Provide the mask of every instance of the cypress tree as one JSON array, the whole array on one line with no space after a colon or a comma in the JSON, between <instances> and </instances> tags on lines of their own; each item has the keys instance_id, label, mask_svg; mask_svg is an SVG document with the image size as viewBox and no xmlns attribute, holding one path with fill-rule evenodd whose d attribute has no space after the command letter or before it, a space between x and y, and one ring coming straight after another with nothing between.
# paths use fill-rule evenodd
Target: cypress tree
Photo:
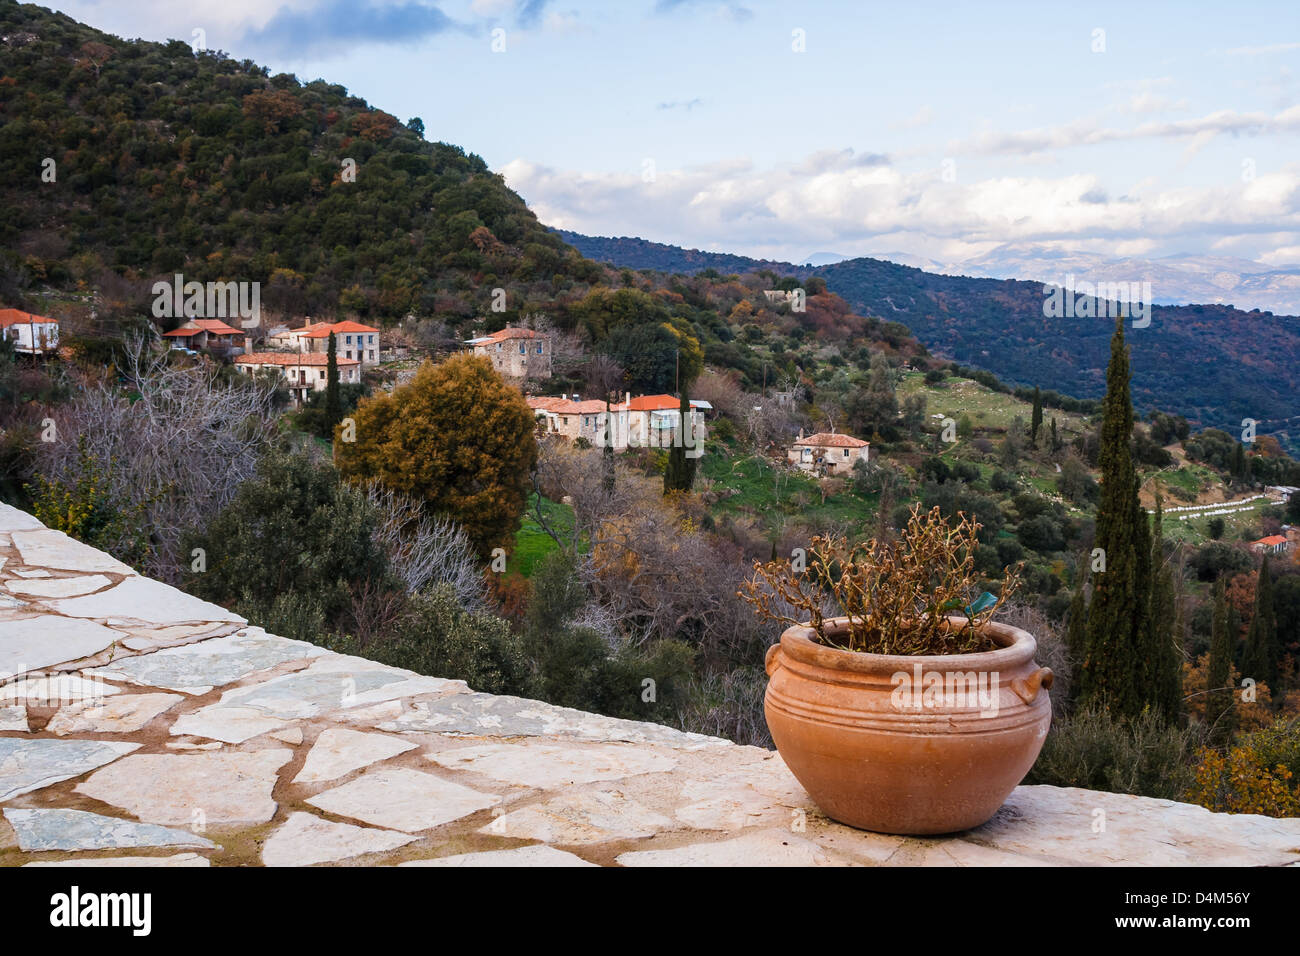
<instances>
[{"instance_id":1,"label":"cypress tree","mask_svg":"<svg viewBox=\"0 0 1300 956\"><path fill-rule=\"evenodd\" d=\"M1040 429L1041 430L1043 419L1043 412L1039 387L1035 386L1033 400L1030 431L1030 440L1031 444L1036 445Z\"/></svg>"},{"instance_id":2,"label":"cypress tree","mask_svg":"<svg viewBox=\"0 0 1300 956\"><path fill-rule=\"evenodd\" d=\"M1156 695L1148 684L1151 674L1150 574L1151 542L1147 516L1139 501L1139 483L1131 452L1133 413L1129 387L1129 361L1120 316L1112 339L1101 430L1100 464L1102 480L1101 497L1097 512L1095 543L1104 555L1104 569L1095 574L1079 683L1080 705L1102 704L1119 718L1137 717Z\"/></svg>"},{"instance_id":3,"label":"cypress tree","mask_svg":"<svg viewBox=\"0 0 1300 956\"><path fill-rule=\"evenodd\" d=\"M1219 577L1214 588L1214 609L1206 688L1206 719L1211 729L1211 739L1216 745L1225 746L1231 741L1235 713L1233 691L1231 685L1232 643L1232 631L1223 578Z\"/></svg>"},{"instance_id":4,"label":"cypress tree","mask_svg":"<svg viewBox=\"0 0 1300 956\"><path fill-rule=\"evenodd\" d=\"M670 452L664 475L664 493L675 491L689 491L693 484L698 459L687 454L686 433L690 425L690 406L685 389L681 391L679 425L677 438Z\"/></svg>"},{"instance_id":5,"label":"cypress tree","mask_svg":"<svg viewBox=\"0 0 1300 956\"><path fill-rule=\"evenodd\" d=\"M1281 652L1274 606L1269 560L1266 555L1258 574L1254 615L1248 630L1242 664L1243 677L1248 677L1275 687L1278 675L1278 665Z\"/></svg>"},{"instance_id":6,"label":"cypress tree","mask_svg":"<svg viewBox=\"0 0 1300 956\"><path fill-rule=\"evenodd\" d=\"M1060 442L1058 434L1057 421L1055 417L1051 420L1050 429L1050 438L1051 450L1054 452L1060 449Z\"/></svg>"},{"instance_id":7,"label":"cypress tree","mask_svg":"<svg viewBox=\"0 0 1300 956\"><path fill-rule=\"evenodd\" d=\"M337 342L335 332L330 332L328 340L327 353L327 380L325 402L326 431L331 434L334 427L343 419L342 410L338 367L337 362Z\"/></svg>"},{"instance_id":8,"label":"cypress tree","mask_svg":"<svg viewBox=\"0 0 1300 956\"><path fill-rule=\"evenodd\" d=\"M1173 566L1164 551L1162 498L1157 492L1152 534L1151 637L1150 653L1147 659L1150 668L1146 680L1151 692L1151 705L1167 719L1174 720L1179 716L1182 693L1181 681L1182 659L1181 639L1177 609L1177 591Z\"/></svg>"}]
</instances>

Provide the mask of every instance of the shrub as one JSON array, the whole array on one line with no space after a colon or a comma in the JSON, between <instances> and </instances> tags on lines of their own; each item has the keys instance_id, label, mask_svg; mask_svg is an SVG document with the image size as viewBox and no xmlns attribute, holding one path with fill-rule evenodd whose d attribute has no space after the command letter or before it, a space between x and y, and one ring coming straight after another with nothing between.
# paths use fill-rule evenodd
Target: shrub
<instances>
[{"instance_id":1,"label":"shrub","mask_svg":"<svg viewBox=\"0 0 1300 956\"><path fill-rule=\"evenodd\" d=\"M1089 708L1054 722L1037 761L1026 778L1026 783L1073 787L1169 799L1180 799L1192 782L1191 756L1200 740L1200 732L1197 728L1182 729L1168 723L1148 710L1130 723L1117 719L1101 708Z\"/></svg>"},{"instance_id":2,"label":"shrub","mask_svg":"<svg viewBox=\"0 0 1300 956\"><path fill-rule=\"evenodd\" d=\"M1300 817L1300 717L1276 720L1271 727L1245 735L1226 753L1206 747L1200 751L1189 799L1216 812L1261 814L1274 817Z\"/></svg>"}]
</instances>

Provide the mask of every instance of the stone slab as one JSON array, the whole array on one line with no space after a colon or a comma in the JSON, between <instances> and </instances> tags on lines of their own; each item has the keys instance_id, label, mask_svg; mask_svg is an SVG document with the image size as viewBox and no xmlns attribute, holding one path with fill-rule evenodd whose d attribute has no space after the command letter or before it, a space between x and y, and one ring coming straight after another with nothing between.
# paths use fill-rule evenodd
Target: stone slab
<instances>
[{"instance_id":1,"label":"stone slab","mask_svg":"<svg viewBox=\"0 0 1300 956\"><path fill-rule=\"evenodd\" d=\"M497 803L497 797L417 771L404 768L380 768L366 773L354 780L310 798L306 802L327 812L377 826L411 832L429 829L487 808Z\"/></svg>"},{"instance_id":2,"label":"stone slab","mask_svg":"<svg viewBox=\"0 0 1300 956\"><path fill-rule=\"evenodd\" d=\"M135 575L133 569L105 553L76 540L61 532L46 529L37 522L38 530L16 530L11 533L12 542L19 552L22 564L30 568L40 568L75 571L86 573L101 572L125 575Z\"/></svg>"},{"instance_id":3,"label":"stone slab","mask_svg":"<svg viewBox=\"0 0 1300 956\"><path fill-rule=\"evenodd\" d=\"M573 854L542 844L505 850L487 851L403 862L398 867L530 867L592 867L596 865Z\"/></svg>"},{"instance_id":4,"label":"stone slab","mask_svg":"<svg viewBox=\"0 0 1300 956\"><path fill-rule=\"evenodd\" d=\"M141 728L185 698L178 694L152 693L123 695L68 704L55 713L44 730L60 736L72 733L131 733Z\"/></svg>"},{"instance_id":5,"label":"stone slab","mask_svg":"<svg viewBox=\"0 0 1300 956\"><path fill-rule=\"evenodd\" d=\"M675 824L665 816L625 796L620 790L608 789L594 791L569 793L541 804L530 805L498 817L478 831L483 834L536 840L555 845L580 845L650 837L674 828Z\"/></svg>"},{"instance_id":6,"label":"stone slab","mask_svg":"<svg viewBox=\"0 0 1300 956\"><path fill-rule=\"evenodd\" d=\"M541 789L548 789L580 783L620 779L629 776L670 771L677 764L674 758L647 749L615 745L520 742L505 744L489 744L450 749L427 755L429 759L448 769L471 771L513 784Z\"/></svg>"},{"instance_id":7,"label":"stone slab","mask_svg":"<svg viewBox=\"0 0 1300 956\"><path fill-rule=\"evenodd\" d=\"M7 808L3 815L14 829L21 849L25 851L88 850L169 846L210 848L216 846L211 841L190 832L137 822L74 809L31 809Z\"/></svg>"},{"instance_id":8,"label":"stone slab","mask_svg":"<svg viewBox=\"0 0 1300 956\"><path fill-rule=\"evenodd\" d=\"M762 831L723 841L692 844L678 848L624 852L615 859L620 865L632 867L789 867L846 865L845 861L835 857L811 841L787 832L775 829Z\"/></svg>"},{"instance_id":9,"label":"stone slab","mask_svg":"<svg viewBox=\"0 0 1300 956\"><path fill-rule=\"evenodd\" d=\"M277 748L250 752L212 752L133 755L95 773L76 787L77 792L122 808L143 821L169 825L190 825L197 820L207 825L256 824L271 820L277 808L272 796L278 770L293 757L289 749Z\"/></svg>"},{"instance_id":10,"label":"stone slab","mask_svg":"<svg viewBox=\"0 0 1300 956\"><path fill-rule=\"evenodd\" d=\"M23 867L207 867L211 865L206 858L192 853L167 856L131 857L105 857L59 861L43 861L27 863Z\"/></svg>"},{"instance_id":11,"label":"stone slab","mask_svg":"<svg viewBox=\"0 0 1300 956\"><path fill-rule=\"evenodd\" d=\"M93 622L49 615L21 620L0 621L0 676L19 674L73 661L93 655L109 647L122 637L121 633Z\"/></svg>"},{"instance_id":12,"label":"stone slab","mask_svg":"<svg viewBox=\"0 0 1300 956\"><path fill-rule=\"evenodd\" d=\"M198 622L246 623L243 618L219 606L192 596L161 582L133 575L109 589L85 596L48 601L49 606L59 614L80 618L136 620L152 624L172 624Z\"/></svg>"},{"instance_id":13,"label":"stone slab","mask_svg":"<svg viewBox=\"0 0 1300 956\"><path fill-rule=\"evenodd\" d=\"M34 580L8 581L5 586L10 592L28 597L61 598L89 594L113 583L108 577L96 574L84 576L56 578L52 577Z\"/></svg>"},{"instance_id":14,"label":"stone slab","mask_svg":"<svg viewBox=\"0 0 1300 956\"><path fill-rule=\"evenodd\" d=\"M321 783L337 779L358 769L416 748L416 744L383 734L367 733L340 728L328 728L318 736L294 782L304 784Z\"/></svg>"},{"instance_id":15,"label":"stone slab","mask_svg":"<svg viewBox=\"0 0 1300 956\"><path fill-rule=\"evenodd\" d=\"M138 749L141 745L133 742L43 738L18 738L0 737L0 802L94 770Z\"/></svg>"},{"instance_id":16,"label":"stone slab","mask_svg":"<svg viewBox=\"0 0 1300 956\"><path fill-rule=\"evenodd\" d=\"M269 635L257 628L249 628L245 632L160 650L136 657L125 658L95 669L89 673L192 694L200 694L241 679L255 672L293 661L309 659L329 652L313 645Z\"/></svg>"},{"instance_id":17,"label":"stone slab","mask_svg":"<svg viewBox=\"0 0 1300 956\"><path fill-rule=\"evenodd\" d=\"M407 834L327 821L306 812L295 812L267 839L262 850L262 860L266 866L304 866L337 861L366 854L390 851L417 839Z\"/></svg>"},{"instance_id":18,"label":"stone slab","mask_svg":"<svg viewBox=\"0 0 1300 956\"><path fill-rule=\"evenodd\" d=\"M649 743L690 750L735 745L726 740L677 730L657 724L606 717L517 697L492 695L472 692L416 703L409 711L392 721L379 724L379 729L394 731L418 731L469 736L502 737L536 736L559 737L611 742Z\"/></svg>"}]
</instances>

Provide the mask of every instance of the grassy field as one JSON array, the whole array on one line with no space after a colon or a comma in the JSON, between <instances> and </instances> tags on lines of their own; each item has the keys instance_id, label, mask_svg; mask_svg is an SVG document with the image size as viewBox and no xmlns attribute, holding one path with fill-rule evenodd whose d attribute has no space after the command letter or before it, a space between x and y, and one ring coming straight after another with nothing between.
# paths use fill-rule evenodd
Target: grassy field
<instances>
[{"instance_id":1,"label":"grassy field","mask_svg":"<svg viewBox=\"0 0 1300 956\"><path fill-rule=\"evenodd\" d=\"M744 514L752 517L765 529L775 529L787 518L797 518L813 526L833 524L855 526L871 519L877 506L876 496L857 496L844 484L842 493L823 495L822 486L817 480L801 472L775 464L759 456L745 455L726 445L713 444L701 460L700 476L711 483L711 490L720 495L713 514Z\"/></svg>"},{"instance_id":2,"label":"grassy field","mask_svg":"<svg viewBox=\"0 0 1300 956\"><path fill-rule=\"evenodd\" d=\"M528 509L523 517L521 527L516 536L515 548L507 563L507 573L518 574L525 578L530 577L537 563L559 546L534 518L537 497L534 493L529 499ZM542 509L548 523L563 536L572 529L573 513L569 506L543 498Z\"/></svg>"},{"instance_id":3,"label":"grassy field","mask_svg":"<svg viewBox=\"0 0 1300 956\"><path fill-rule=\"evenodd\" d=\"M927 415L941 414L959 421L963 414L968 414L975 429L1006 430L1018 416L1028 425L1032 415L1032 405L1011 395L995 392L972 380L951 377L935 385L925 384L923 372L905 372L897 390L899 401L910 395L923 394L927 400ZM1086 426L1085 416L1056 409L1043 408L1044 428L1050 428L1050 420L1056 418L1061 441L1067 442L1083 432Z\"/></svg>"}]
</instances>

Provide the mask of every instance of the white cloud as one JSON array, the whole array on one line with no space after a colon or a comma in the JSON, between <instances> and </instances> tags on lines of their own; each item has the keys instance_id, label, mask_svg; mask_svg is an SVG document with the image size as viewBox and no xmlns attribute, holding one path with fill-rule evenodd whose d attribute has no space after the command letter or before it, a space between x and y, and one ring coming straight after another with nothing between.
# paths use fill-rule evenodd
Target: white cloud
<instances>
[{"instance_id":1,"label":"white cloud","mask_svg":"<svg viewBox=\"0 0 1300 956\"><path fill-rule=\"evenodd\" d=\"M797 256L805 254L810 243L847 252L865 246L956 251L981 244L1020 241L1050 242L1124 255L1148 255L1163 241L1210 243L1221 237L1300 230L1300 165L1263 175L1249 183L1160 190L1153 185L1114 196L1095 174L1001 177L945 183L938 169L905 172L885 162L863 162L862 156L848 152L815 154L800 162L760 169L744 160L673 170L660 169L653 182L644 182L637 171L613 174L576 173L515 159L502 170L506 178L544 222L596 235L635 235L700 248L715 243L726 249Z\"/></svg>"}]
</instances>

